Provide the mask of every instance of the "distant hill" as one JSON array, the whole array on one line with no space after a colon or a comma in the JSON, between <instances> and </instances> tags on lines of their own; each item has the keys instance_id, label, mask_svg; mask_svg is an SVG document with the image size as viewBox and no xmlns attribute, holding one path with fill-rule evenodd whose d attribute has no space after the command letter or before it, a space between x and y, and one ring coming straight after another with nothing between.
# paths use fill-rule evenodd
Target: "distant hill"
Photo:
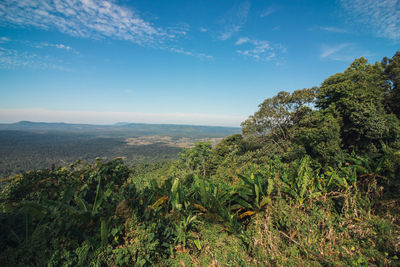
<instances>
[{"instance_id":1,"label":"distant hill","mask_svg":"<svg viewBox=\"0 0 400 267\"><path fill-rule=\"evenodd\" d=\"M176 137L199 138L204 138L223 137L242 132L239 127L202 126L188 125L162 124L130 123L122 122L111 125L96 125L84 124L54 123L19 121L21 122L6 124L0 124L0 130L25 131L39 133L61 132L66 133L72 133L108 137L121 137L144 136L155 135Z\"/></svg>"}]
</instances>

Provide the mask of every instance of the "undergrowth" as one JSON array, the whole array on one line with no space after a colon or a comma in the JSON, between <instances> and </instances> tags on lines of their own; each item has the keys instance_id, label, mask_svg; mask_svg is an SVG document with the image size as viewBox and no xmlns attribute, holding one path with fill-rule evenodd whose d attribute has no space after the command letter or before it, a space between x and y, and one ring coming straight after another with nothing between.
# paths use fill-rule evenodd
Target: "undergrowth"
<instances>
[{"instance_id":1,"label":"undergrowth","mask_svg":"<svg viewBox=\"0 0 400 267\"><path fill-rule=\"evenodd\" d=\"M382 210L379 200L370 189L362 191L358 185L362 173L357 172L358 166L353 164L323 172L312 168L310 158L305 157L300 161L287 164L277 159L268 159L263 166L250 165L227 180L237 180L233 184L201 176L193 172L176 172L179 166L163 168L165 176L141 181L139 186L133 171L120 160L90 164L77 163L67 168L29 172L18 176L1 191L1 217L2 235L0 259L4 266L46 265L51 266L144 266L158 264L175 266L200 266L207 265L222 266L295 265L395 265L399 263L400 229L398 225L398 214Z\"/></svg>"}]
</instances>

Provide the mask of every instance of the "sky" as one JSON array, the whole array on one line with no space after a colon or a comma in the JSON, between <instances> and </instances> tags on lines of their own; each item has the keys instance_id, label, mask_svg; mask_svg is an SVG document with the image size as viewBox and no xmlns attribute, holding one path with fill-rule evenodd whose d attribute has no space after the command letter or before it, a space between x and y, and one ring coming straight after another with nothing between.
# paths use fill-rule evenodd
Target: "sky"
<instances>
[{"instance_id":1,"label":"sky","mask_svg":"<svg viewBox=\"0 0 400 267\"><path fill-rule=\"evenodd\" d=\"M172 0L53 0L0 0L0 122L9 123L22 120L56 122L107 124L119 122L134 122L237 126L256 111L262 101L275 95L279 92L319 86L329 76L344 71L355 58L364 57L372 63L393 55L400 47L400 0L310 0L306 1L290 0L277 1L195 0L178 1Z\"/></svg>"}]
</instances>

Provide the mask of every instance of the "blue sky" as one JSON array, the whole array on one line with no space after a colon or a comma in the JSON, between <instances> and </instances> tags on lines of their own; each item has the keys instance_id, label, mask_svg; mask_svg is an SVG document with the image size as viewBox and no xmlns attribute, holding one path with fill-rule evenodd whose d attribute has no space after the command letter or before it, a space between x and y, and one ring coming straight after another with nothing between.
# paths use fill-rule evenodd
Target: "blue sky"
<instances>
[{"instance_id":1,"label":"blue sky","mask_svg":"<svg viewBox=\"0 0 400 267\"><path fill-rule=\"evenodd\" d=\"M288 91L320 85L324 79L335 73L344 71L354 59L363 56L371 62L379 61L385 56L391 57L400 47L400 0L279 1L218 1L112 0L1 0L0 8L0 122L13 122L21 120L107 124L119 121L237 126L257 109L258 104L282 90Z\"/></svg>"}]
</instances>

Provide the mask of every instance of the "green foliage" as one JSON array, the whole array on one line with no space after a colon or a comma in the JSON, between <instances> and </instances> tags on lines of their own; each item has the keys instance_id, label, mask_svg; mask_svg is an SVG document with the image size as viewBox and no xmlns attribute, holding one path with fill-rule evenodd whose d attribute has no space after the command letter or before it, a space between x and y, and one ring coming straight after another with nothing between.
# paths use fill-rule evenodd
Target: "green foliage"
<instances>
[{"instance_id":1,"label":"green foliage","mask_svg":"<svg viewBox=\"0 0 400 267\"><path fill-rule=\"evenodd\" d=\"M182 162L183 166L190 170L202 175L205 176L207 172L207 161L208 161L211 154L212 148L211 143L199 142L198 141L193 148L185 149L184 148L183 152L179 153L180 157L180 161Z\"/></svg>"},{"instance_id":2,"label":"green foliage","mask_svg":"<svg viewBox=\"0 0 400 267\"><path fill-rule=\"evenodd\" d=\"M280 92L272 98L267 99L259 105L259 110L242 123L242 130L244 135L251 138L260 137L263 139L267 138L284 151L289 150L291 136L289 130L296 123L306 114L311 110L309 106L313 102L314 98L315 88L310 89L295 90L292 94L286 92Z\"/></svg>"},{"instance_id":3,"label":"green foliage","mask_svg":"<svg viewBox=\"0 0 400 267\"><path fill-rule=\"evenodd\" d=\"M281 173L281 181L282 191L290 196L298 203L299 207L302 207L305 201L312 199L321 195L321 187L319 183L318 170L316 171L311 168L311 159L307 156L298 162L292 162L293 167Z\"/></svg>"},{"instance_id":4,"label":"green foliage","mask_svg":"<svg viewBox=\"0 0 400 267\"><path fill-rule=\"evenodd\" d=\"M384 73L382 67L377 63L373 65L369 64L366 59L361 58L354 61L345 72L336 74L325 80L319 89L317 95L317 106L323 110L328 109L333 103L340 116L343 123L341 130L341 135L345 148L359 152L375 152L381 140L385 142L390 139L389 132L396 131L396 137L398 133L395 125L390 124L385 113L384 102L384 98L386 86Z\"/></svg>"},{"instance_id":5,"label":"green foliage","mask_svg":"<svg viewBox=\"0 0 400 267\"><path fill-rule=\"evenodd\" d=\"M18 174L28 171L49 168L54 164L56 166L65 166L76 161L78 158L88 162L93 162L98 156L108 160L114 159L118 157L124 158L125 162L129 164L151 163L166 160L177 160L177 155L182 149L178 147L169 146L162 143L157 143L145 145L128 145L125 139L136 135L121 137L121 136L105 138L101 136L107 134L104 130L96 132L95 136L91 137L88 133L79 134L60 132L52 132L44 133L40 130L36 130L41 133L19 131L0 131L0 156L3 160L0 163L0 178L8 177L13 174ZM121 132L113 131L122 134Z\"/></svg>"},{"instance_id":6,"label":"green foliage","mask_svg":"<svg viewBox=\"0 0 400 267\"><path fill-rule=\"evenodd\" d=\"M272 190L273 184L273 179L266 179L257 174L251 174L250 177L242 175L239 175L243 182L244 183L235 187L235 192L233 196L233 202L236 202L237 207L243 208L244 207L254 211L258 211L262 209L265 205L271 201L270 194ZM246 213L246 212L239 215L239 218L243 218L247 215L251 215L254 213Z\"/></svg>"},{"instance_id":7,"label":"green foliage","mask_svg":"<svg viewBox=\"0 0 400 267\"><path fill-rule=\"evenodd\" d=\"M390 59L386 57L383 59L381 63L384 70L384 74L386 79L386 83L387 87L384 100L385 106L389 113L394 113L400 120L400 105L399 107L400 99L400 51L397 51L394 56Z\"/></svg>"},{"instance_id":8,"label":"green foliage","mask_svg":"<svg viewBox=\"0 0 400 267\"><path fill-rule=\"evenodd\" d=\"M294 158L302 157L308 155L312 158L317 161L323 166L335 166L344 160L344 154L341 147L342 142L340 130L341 130L341 119L332 105L330 108L322 111L314 111L306 115L303 119L299 121L298 127L294 128L294 139L293 150Z\"/></svg>"},{"instance_id":9,"label":"green foliage","mask_svg":"<svg viewBox=\"0 0 400 267\"><path fill-rule=\"evenodd\" d=\"M383 164L357 157L347 166L329 169L322 174L319 169L314 169L311 158L307 156L289 164L281 162L278 157L269 160L267 166L254 173L240 175L241 182L234 185L207 180L199 176L171 177L158 185L151 182L140 190L128 181L132 179L121 162L99 163L84 166L80 169L63 173L69 176L77 175L82 183L90 182L87 186L65 187L57 200L39 198L20 201L18 205L10 206L10 199L3 198L1 223L4 229L9 229L8 234L3 236L1 244L4 252L0 254L0 259L10 265L24 264L28 263L70 266L75 265L95 265L102 264L120 266L136 265L175 264L182 260L189 264L195 256L197 263L244 264L268 263L281 265L311 262L315 264L351 264L358 262L377 264L384 262L393 263L398 252L395 237L400 229L389 221L361 212L362 205L351 206L360 196L358 192L364 190L359 183L366 174L379 173ZM2 191L15 193L21 181L17 179ZM87 188L95 188L91 195Z\"/></svg>"},{"instance_id":10,"label":"green foliage","mask_svg":"<svg viewBox=\"0 0 400 267\"><path fill-rule=\"evenodd\" d=\"M239 134L234 134L236 135L229 136L225 138L213 149L209 159L207 163L207 172L211 175L215 174L219 165L225 164L231 159L235 157L236 155L240 155L244 153L246 149L246 144L244 140L243 141L243 136Z\"/></svg>"},{"instance_id":11,"label":"green foliage","mask_svg":"<svg viewBox=\"0 0 400 267\"><path fill-rule=\"evenodd\" d=\"M188 232L198 223L196 215L190 215L186 217L184 217L180 220L178 224L175 224L176 233L175 231L176 236L175 241L175 245L178 244L182 244L184 248L186 246L186 242L189 238L193 238L192 236L188 235Z\"/></svg>"}]
</instances>

